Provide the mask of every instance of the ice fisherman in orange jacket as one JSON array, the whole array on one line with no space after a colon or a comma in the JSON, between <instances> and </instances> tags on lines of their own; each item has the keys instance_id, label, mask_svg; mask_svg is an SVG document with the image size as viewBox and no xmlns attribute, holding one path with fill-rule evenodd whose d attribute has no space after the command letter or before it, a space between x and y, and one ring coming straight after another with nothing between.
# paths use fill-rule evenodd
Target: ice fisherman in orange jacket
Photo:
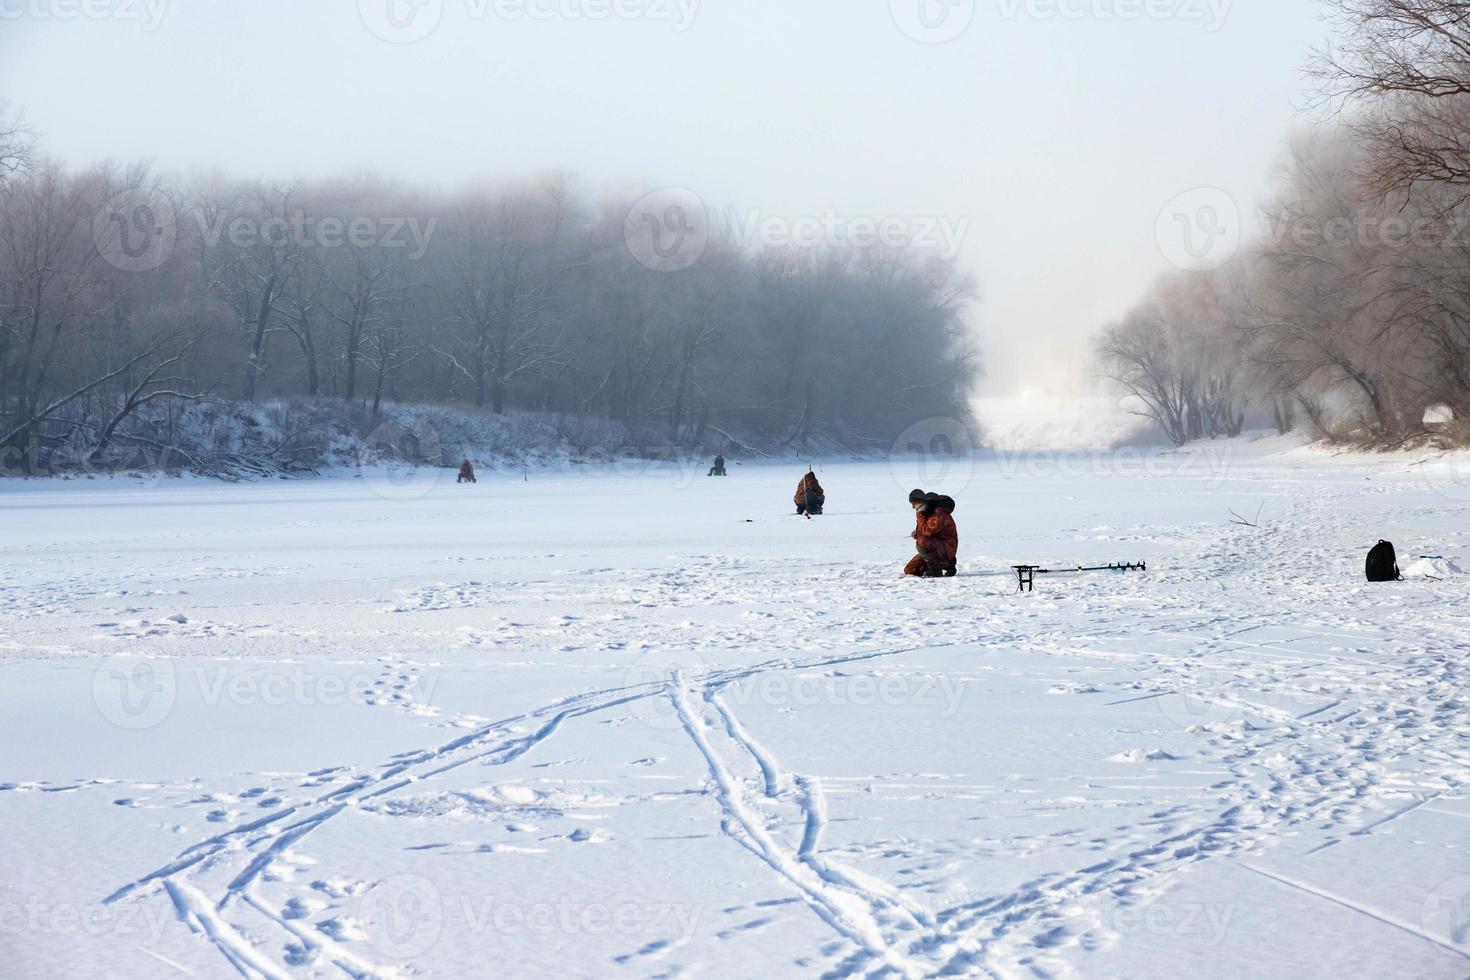
<instances>
[{"instance_id":1,"label":"ice fisherman in orange jacket","mask_svg":"<svg viewBox=\"0 0 1470 980\"><path fill-rule=\"evenodd\" d=\"M913 536L915 540L917 553L904 570L904 575L919 577L954 577L957 573L958 531L952 515L956 507L955 500L947 496L915 490L910 495L909 500L916 513L916 526Z\"/></svg>"}]
</instances>

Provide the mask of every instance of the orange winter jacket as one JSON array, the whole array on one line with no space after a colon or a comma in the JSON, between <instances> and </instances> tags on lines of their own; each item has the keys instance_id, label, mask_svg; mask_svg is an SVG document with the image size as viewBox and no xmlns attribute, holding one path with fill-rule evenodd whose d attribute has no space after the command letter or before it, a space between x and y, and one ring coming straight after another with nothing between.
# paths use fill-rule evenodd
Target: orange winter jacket
<instances>
[{"instance_id":1,"label":"orange winter jacket","mask_svg":"<svg viewBox=\"0 0 1470 980\"><path fill-rule=\"evenodd\" d=\"M918 516L917 539L921 548L952 561L958 554L958 530L949 507L940 506L927 516L921 512Z\"/></svg>"}]
</instances>

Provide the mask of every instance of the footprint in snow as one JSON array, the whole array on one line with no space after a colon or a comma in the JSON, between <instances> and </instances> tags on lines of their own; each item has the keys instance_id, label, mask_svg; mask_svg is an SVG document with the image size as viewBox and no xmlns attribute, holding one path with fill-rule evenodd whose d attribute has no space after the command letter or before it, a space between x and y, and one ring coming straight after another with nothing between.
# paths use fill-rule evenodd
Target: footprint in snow
<instances>
[{"instance_id":1,"label":"footprint in snow","mask_svg":"<svg viewBox=\"0 0 1470 980\"><path fill-rule=\"evenodd\" d=\"M775 920L769 918L759 918L729 929L716 933L716 939L727 940L743 933L762 931Z\"/></svg>"},{"instance_id":2,"label":"footprint in snow","mask_svg":"<svg viewBox=\"0 0 1470 980\"><path fill-rule=\"evenodd\" d=\"M1142 763L1152 761L1174 761L1176 757L1162 750L1153 750L1135 749L1127 752L1120 753L1110 757L1109 761L1124 763Z\"/></svg>"},{"instance_id":3,"label":"footprint in snow","mask_svg":"<svg viewBox=\"0 0 1470 980\"><path fill-rule=\"evenodd\" d=\"M324 909L327 904L316 900L307 898L293 897L283 906L282 913L284 918L290 920L298 920L308 918L313 914Z\"/></svg>"},{"instance_id":4,"label":"footprint in snow","mask_svg":"<svg viewBox=\"0 0 1470 980\"><path fill-rule=\"evenodd\" d=\"M339 879L324 879L311 882L311 887L315 890L323 893L332 898L339 899L354 897L366 890L368 883L361 881L351 882Z\"/></svg>"},{"instance_id":5,"label":"footprint in snow","mask_svg":"<svg viewBox=\"0 0 1470 980\"><path fill-rule=\"evenodd\" d=\"M628 963L637 957L643 957L658 956L668 951L672 944L667 940L655 940L642 947L634 953L621 955L614 958L615 962L622 964Z\"/></svg>"},{"instance_id":6,"label":"footprint in snow","mask_svg":"<svg viewBox=\"0 0 1470 980\"><path fill-rule=\"evenodd\" d=\"M606 842L611 839L610 836L600 831L590 831L584 828L580 828L567 835L568 839L574 842L581 843L601 843Z\"/></svg>"},{"instance_id":7,"label":"footprint in snow","mask_svg":"<svg viewBox=\"0 0 1470 980\"><path fill-rule=\"evenodd\" d=\"M360 927L360 923L354 918L347 916L343 916L324 921L317 926L319 930L334 939L340 941L351 941L367 939L367 937Z\"/></svg>"},{"instance_id":8,"label":"footprint in snow","mask_svg":"<svg viewBox=\"0 0 1470 980\"><path fill-rule=\"evenodd\" d=\"M308 948L304 944L291 943L284 945L285 953L285 962L289 965L295 967L309 967L319 959L319 950L315 948Z\"/></svg>"}]
</instances>

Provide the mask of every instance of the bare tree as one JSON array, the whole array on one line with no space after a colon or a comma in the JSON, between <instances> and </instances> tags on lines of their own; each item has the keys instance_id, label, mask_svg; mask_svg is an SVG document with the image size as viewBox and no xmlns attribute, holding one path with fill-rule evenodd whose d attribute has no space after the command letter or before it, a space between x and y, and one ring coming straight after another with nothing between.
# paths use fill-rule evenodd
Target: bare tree
<instances>
[{"instance_id":1,"label":"bare tree","mask_svg":"<svg viewBox=\"0 0 1470 980\"><path fill-rule=\"evenodd\" d=\"M549 286L532 255L543 242L545 214L528 192L516 191L493 198L478 195L466 201L450 221L446 258L451 286L447 296L453 319L460 329L455 348L443 352L474 387L474 404L500 414L506 410L509 389L520 377L557 359L558 351L544 342Z\"/></svg>"},{"instance_id":2,"label":"bare tree","mask_svg":"<svg viewBox=\"0 0 1470 980\"><path fill-rule=\"evenodd\" d=\"M302 244L292 230L297 203L293 201L293 189L261 184L238 190L223 202L208 197L199 202L200 212L210 214L218 240L204 242L205 259L212 278L235 311L247 341L242 393L245 402L255 402L265 370L267 336L280 328L278 307L286 296L298 269Z\"/></svg>"},{"instance_id":3,"label":"bare tree","mask_svg":"<svg viewBox=\"0 0 1470 980\"><path fill-rule=\"evenodd\" d=\"M0 409L10 420L10 429L0 444L13 447L25 442L49 413L47 408L58 368L58 356L65 350L68 333L77 329L91 301L89 271L98 258L90 233L90 219L100 201L97 182L70 179L55 165L44 165L26 179L0 191L0 295L4 300L0 323Z\"/></svg>"},{"instance_id":4,"label":"bare tree","mask_svg":"<svg viewBox=\"0 0 1470 980\"><path fill-rule=\"evenodd\" d=\"M0 100L0 189L4 188L10 179L24 173L32 164L32 138L19 116L13 113L5 100Z\"/></svg>"},{"instance_id":5,"label":"bare tree","mask_svg":"<svg viewBox=\"0 0 1470 980\"><path fill-rule=\"evenodd\" d=\"M1153 421L1175 445L1182 445L1191 438L1189 423L1189 402L1193 395L1194 380L1180 364L1176 351L1172 349L1165 324L1156 310L1145 308L1132 312L1121 322L1105 330L1097 342L1096 351L1104 377L1116 383L1133 401L1128 411Z\"/></svg>"},{"instance_id":6,"label":"bare tree","mask_svg":"<svg viewBox=\"0 0 1470 980\"><path fill-rule=\"evenodd\" d=\"M971 294L952 269L917 256L835 249L756 253L716 240L692 268L670 275L640 266L624 239L627 204L582 202L562 175L459 196L432 196L358 178L281 187L209 174L178 185L153 178L144 167L73 172L37 162L0 183L0 435L9 456L36 450L76 464L117 465L124 447L148 446L212 473L278 473L313 466L311 426L272 426L285 396L341 395L381 411L386 402L465 403L494 414L523 410L611 419L624 425L629 443L695 445L711 432L735 445L881 444L913 422L935 416L965 417L978 363L964 314ZM98 218L125 189L174 204L176 242L142 270L103 253L94 233ZM361 225L373 232L333 241L323 228ZM220 390L237 391L246 406L201 397Z\"/></svg>"},{"instance_id":7,"label":"bare tree","mask_svg":"<svg viewBox=\"0 0 1470 980\"><path fill-rule=\"evenodd\" d=\"M95 444L87 455L88 463L95 463L103 457L111 446L120 425L142 407L162 399L195 400L205 396L193 389L194 379L166 374L183 363L192 344L185 343L174 352L159 358L160 353L173 346L170 340L161 340L148 349L135 363L144 363L150 359L154 360L136 383L127 388L117 408L99 431Z\"/></svg>"},{"instance_id":8,"label":"bare tree","mask_svg":"<svg viewBox=\"0 0 1470 980\"><path fill-rule=\"evenodd\" d=\"M1470 193L1470 82L1470 15L1464 0L1323 0L1342 39L1337 47L1319 51L1310 66L1325 99L1364 106L1368 111L1354 121L1370 150L1376 188L1380 194L1414 190L1421 184L1449 184L1461 189L1460 202Z\"/></svg>"}]
</instances>

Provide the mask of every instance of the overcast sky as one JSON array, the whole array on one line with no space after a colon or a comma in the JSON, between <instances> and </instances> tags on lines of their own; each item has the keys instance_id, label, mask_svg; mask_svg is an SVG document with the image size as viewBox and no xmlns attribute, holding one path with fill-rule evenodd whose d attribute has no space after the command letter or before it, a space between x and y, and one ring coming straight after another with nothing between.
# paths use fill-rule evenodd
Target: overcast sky
<instances>
[{"instance_id":1,"label":"overcast sky","mask_svg":"<svg viewBox=\"0 0 1470 980\"><path fill-rule=\"evenodd\" d=\"M934 248L949 246L946 231L965 230L958 259L978 279L983 301L976 314L996 392L1076 383L1086 369L1086 335L1121 312L1169 262L1155 232L1161 211L1175 196L1201 186L1221 188L1250 220L1305 97L1300 64L1326 31L1313 0L449 0L0 0L0 94L22 110L50 153L70 163L151 158L167 172L218 166L238 175L305 176L371 170L442 185L556 169L576 172L590 192L689 187L720 217L816 218L841 232L854 219L904 218Z\"/></svg>"}]
</instances>

